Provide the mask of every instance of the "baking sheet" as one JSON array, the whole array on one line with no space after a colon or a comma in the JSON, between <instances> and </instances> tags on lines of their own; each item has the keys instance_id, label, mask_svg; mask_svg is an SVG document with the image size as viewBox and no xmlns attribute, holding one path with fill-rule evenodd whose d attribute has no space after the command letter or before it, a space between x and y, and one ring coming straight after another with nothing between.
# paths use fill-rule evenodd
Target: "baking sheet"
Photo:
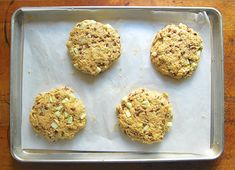
<instances>
[{"instance_id":1,"label":"baking sheet","mask_svg":"<svg viewBox=\"0 0 235 170\"><path fill-rule=\"evenodd\" d=\"M35 149L92 151L154 152L195 153L199 154L209 150L210 146L211 93L211 69L210 24L206 13L197 14L181 12L154 12L148 11L138 16L126 16L124 12L117 15L102 11L88 11L82 10L77 13L72 13L66 16L58 13L46 16L34 15L25 14L24 19L24 44L22 113L22 149ZM115 113L115 106L119 103L121 98L137 87L144 87L161 92L168 92L170 101L172 103L174 116L172 129L166 136L163 142L159 144L147 145L132 141L127 137L121 133L117 126L117 121ZM71 141L63 141L51 144L34 133L30 126L28 118L35 96L40 92L49 90L60 85L66 85L71 87L77 92L77 96L83 100L86 106L88 121L85 129ZM119 60L115 63L111 69L96 77L89 76L79 72L74 69L68 56L67 49L65 45L70 31L76 22L85 19L94 19L101 22L110 24L117 29L121 37L122 50L122 54ZM151 64L149 55L150 51L151 43L156 32L167 24L173 23L177 24L181 22L185 23L200 33L204 41L204 48L199 66L193 76L185 80L177 81L162 75L155 71Z\"/></svg>"}]
</instances>

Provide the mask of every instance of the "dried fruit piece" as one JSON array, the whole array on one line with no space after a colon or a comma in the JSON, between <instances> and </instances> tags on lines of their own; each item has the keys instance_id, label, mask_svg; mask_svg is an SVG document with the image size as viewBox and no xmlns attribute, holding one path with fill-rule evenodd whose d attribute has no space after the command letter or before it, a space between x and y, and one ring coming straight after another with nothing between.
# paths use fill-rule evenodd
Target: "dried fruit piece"
<instances>
[{"instance_id":1,"label":"dried fruit piece","mask_svg":"<svg viewBox=\"0 0 235 170\"><path fill-rule=\"evenodd\" d=\"M73 121L73 117L71 116L70 115L67 119L67 123L71 124Z\"/></svg>"},{"instance_id":2,"label":"dried fruit piece","mask_svg":"<svg viewBox=\"0 0 235 170\"><path fill-rule=\"evenodd\" d=\"M54 121L53 123L52 121L51 126L53 129L57 129L58 127L58 126Z\"/></svg>"},{"instance_id":3,"label":"dried fruit piece","mask_svg":"<svg viewBox=\"0 0 235 170\"><path fill-rule=\"evenodd\" d=\"M60 106L56 107L56 110L60 110L64 107L63 106Z\"/></svg>"},{"instance_id":4,"label":"dried fruit piece","mask_svg":"<svg viewBox=\"0 0 235 170\"><path fill-rule=\"evenodd\" d=\"M126 105L130 110L132 106L133 105L129 102L127 102Z\"/></svg>"},{"instance_id":5,"label":"dried fruit piece","mask_svg":"<svg viewBox=\"0 0 235 170\"><path fill-rule=\"evenodd\" d=\"M66 118L70 115L66 112L64 112L65 119Z\"/></svg>"},{"instance_id":6,"label":"dried fruit piece","mask_svg":"<svg viewBox=\"0 0 235 170\"><path fill-rule=\"evenodd\" d=\"M69 99L68 98L64 98L62 101L62 103L65 103L69 101Z\"/></svg>"},{"instance_id":7,"label":"dried fruit piece","mask_svg":"<svg viewBox=\"0 0 235 170\"><path fill-rule=\"evenodd\" d=\"M60 111L56 111L54 114L58 117L62 116L61 115Z\"/></svg>"}]
</instances>

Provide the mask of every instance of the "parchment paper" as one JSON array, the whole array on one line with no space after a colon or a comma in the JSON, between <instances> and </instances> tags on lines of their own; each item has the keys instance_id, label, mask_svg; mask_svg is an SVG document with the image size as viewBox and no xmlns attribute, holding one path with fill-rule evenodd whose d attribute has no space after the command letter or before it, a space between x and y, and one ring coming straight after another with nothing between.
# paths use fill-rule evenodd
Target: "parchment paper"
<instances>
[{"instance_id":1,"label":"parchment paper","mask_svg":"<svg viewBox=\"0 0 235 170\"><path fill-rule=\"evenodd\" d=\"M37 149L91 151L155 152L194 153L200 154L210 149L211 91L211 66L210 25L208 17L205 13L195 14L191 13L163 12L155 12L147 11L143 13L122 12L110 11L106 12L98 11L88 11L82 10L76 13L72 12L62 12L43 14L26 14L24 17L24 38L23 81L22 112L22 149ZM166 136L162 143L149 145L131 141L129 138L121 133L117 125L117 121L115 111L115 106L120 102L121 98L138 87L144 87L161 92L168 92L170 102L172 103L174 116L172 129ZM64 141L50 144L43 138L34 133L29 122L29 113L32 107L36 95L41 92L46 91L64 84L72 88L76 91L78 97L85 103L88 120L86 128L71 141ZM74 69L68 56L67 49L65 44L68 38L69 32L76 23L85 19L93 19L104 23L108 23L118 30L121 38L122 51L120 59L107 71L100 75L95 77L84 74ZM157 32L166 25L172 23L179 24L181 21L199 32L204 42L204 48L201 55L201 60L199 65L192 77L179 81L163 76L154 69L151 63L149 54L152 41L156 32Z\"/></svg>"}]
</instances>

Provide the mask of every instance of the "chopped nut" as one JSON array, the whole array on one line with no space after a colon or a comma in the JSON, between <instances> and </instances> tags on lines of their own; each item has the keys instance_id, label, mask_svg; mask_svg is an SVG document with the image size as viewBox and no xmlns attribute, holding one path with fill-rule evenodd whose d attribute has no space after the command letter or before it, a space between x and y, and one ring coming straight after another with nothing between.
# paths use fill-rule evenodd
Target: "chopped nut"
<instances>
[{"instance_id":1,"label":"chopped nut","mask_svg":"<svg viewBox=\"0 0 235 170\"><path fill-rule=\"evenodd\" d=\"M129 110L126 110L125 113L127 118L131 117L131 114Z\"/></svg>"},{"instance_id":2,"label":"chopped nut","mask_svg":"<svg viewBox=\"0 0 235 170\"><path fill-rule=\"evenodd\" d=\"M196 68L197 66L197 64L195 63L193 63L191 64L192 68Z\"/></svg>"},{"instance_id":3,"label":"chopped nut","mask_svg":"<svg viewBox=\"0 0 235 170\"><path fill-rule=\"evenodd\" d=\"M59 126L55 123L53 122L52 121L51 126L53 129L57 129L58 127Z\"/></svg>"},{"instance_id":4,"label":"chopped nut","mask_svg":"<svg viewBox=\"0 0 235 170\"><path fill-rule=\"evenodd\" d=\"M172 127L172 122L168 122L167 125L168 127Z\"/></svg>"},{"instance_id":5,"label":"chopped nut","mask_svg":"<svg viewBox=\"0 0 235 170\"><path fill-rule=\"evenodd\" d=\"M181 28L185 27L185 25L181 23L179 25L180 29Z\"/></svg>"},{"instance_id":6,"label":"chopped nut","mask_svg":"<svg viewBox=\"0 0 235 170\"><path fill-rule=\"evenodd\" d=\"M49 102L53 102L53 99L50 95L49 98Z\"/></svg>"},{"instance_id":7,"label":"chopped nut","mask_svg":"<svg viewBox=\"0 0 235 170\"><path fill-rule=\"evenodd\" d=\"M162 96L168 98L168 94L166 93L161 94L164 95Z\"/></svg>"},{"instance_id":8,"label":"chopped nut","mask_svg":"<svg viewBox=\"0 0 235 170\"><path fill-rule=\"evenodd\" d=\"M144 131L148 130L149 126L147 125L143 127L143 131Z\"/></svg>"},{"instance_id":9,"label":"chopped nut","mask_svg":"<svg viewBox=\"0 0 235 170\"><path fill-rule=\"evenodd\" d=\"M148 100L145 100L141 103L144 105L149 106L150 104Z\"/></svg>"},{"instance_id":10,"label":"chopped nut","mask_svg":"<svg viewBox=\"0 0 235 170\"><path fill-rule=\"evenodd\" d=\"M172 112L172 107L169 107L168 110L170 112Z\"/></svg>"},{"instance_id":11,"label":"chopped nut","mask_svg":"<svg viewBox=\"0 0 235 170\"><path fill-rule=\"evenodd\" d=\"M56 119L53 119L58 125L59 123L60 122Z\"/></svg>"},{"instance_id":12,"label":"chopped nut","mask_svg":"<svg viewBox=\"0 0 235 170\"><path fill-rule=\"evenodd\" d=\"M198 51L197 53L198 57L201 53L201 51Z\"/></svg>"},{"instance_id":13,"label":"chopped nut","mask_svg":"<svg viewBox=\"0 0 235 170\"><path fill-rule=\"evenodd\" d=\"M83 113L80 115L80 119L83 119L87 116L85 115L87 114Z\"/></svg>"},{"instance_id":14,"label":"chopped nut","mask_svg":"<svg viewBox=\"0 0 235 170\"><path fill-rule=\"evenodd\" d=\"M101 68L99 67L95 68L97 69L97 72L101 72Z\"/></svg>"},{"instance_id":15,"label":"chopped nut","mask_svg":"<svg viewBox=\"0 0 235 170\"><path fill-rule=\"evenodd\" d=\"M128 100L128 97L126 96L122 98L122 101L125 102Z\"/></svg>"},{"instance_id":16,"label":"chopped nut","mask_svg":"<svg viewBox=\"0 0 235 170\"><path fill-rule=\"evenodd\" d=\"M154 52L152 54L154 57L158 55L156 54L158 53Z\"/></svg>"},{"instance_id":17,"label":"chopped nut","mask_svg":"<svg viewBox=\"0 0 235 170\"><path fill-rule=\"evenodd\" d=\"M89 20L90 25L91 24L95 24L97 22L94 20Z\"/></svg>"},{"instance_id":18,"label":"chopped nut","mask_svg":"<svg viewBox=\"0 0 235 170\"><path fill-rule=\"evenodd\" d=\"M79 53L78 49L77 48L73 48L73 51L75 55Z\"/></svg>"},{"instance_id":19,"label":"chopped nut","mask_svg":"<svg viewBox=\"0 0 235 170\"><path fill-rule=\"evenodd\" d=\"M86 28L87 24L85 23L81 23L80 27L78 28L82 29Z\"/></svg>"},{"instance_id":20,"label":"chopped nut","mask_svg":"<svg viewBox=\"0 0 235 170\"><path fill-rule=\"evenodd\" d=\"M111 25L107 24L103 26L104 28L109 29L113 29L113 27Z\"/></svg>"}]
</instances>

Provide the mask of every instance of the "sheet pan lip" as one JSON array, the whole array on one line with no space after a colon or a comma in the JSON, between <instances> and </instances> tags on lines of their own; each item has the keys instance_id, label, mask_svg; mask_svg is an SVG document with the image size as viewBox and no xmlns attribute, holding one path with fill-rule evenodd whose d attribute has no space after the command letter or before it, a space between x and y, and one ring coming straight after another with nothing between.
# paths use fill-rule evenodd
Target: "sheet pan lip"
<instances>
[{"instance_id":1,"label":"sheet pan lip","mask_svg":"<svg viewBox=\"0 0 235 170\"><path fill-rule=\"evenodd\" d=\"M168 10L166 9L173 10L171 9L182 10L186 10L184 9L193 10L191 9L200 10L209 10L221 17L223 17L222 16L221 12L217 9L213 7L199 6L191 7L193 6L53 6L35 7L25 6L17 9L16 10L14 13L16 13L21 10L22 11L35 11L54 10L58 10L79 9L155 9L159 10L163 9Z\"/></svg>"},{"instance_id":2,"label":"sheet pan lip","mask_svg":"<svg viewBox=\"0 0 235 170\"><path fill-rule=\"evenodd\" d=\"M11 20L11 35L13 35L14 31L14 22L19 13L26 11L35 11L54 10L85 9L147 9L166 10L170 10L174 9L179 10L206 10L210 11L218 16L220 23L219 23L221 31L221 47L220 45L222 55L221 56L222 61L221 62L222 75L221 79L224 80L224 63L223 28L223 20L222 15L218 9L211 7L198 7L164 6L58 6L60 7L54 6L49 6L47 7L21 7L17 9L12 15ZM13 80L13 74L11 70L10 77L10 104L11 102L10 109L10 133L11 131L10 140L11 144L10 151L11 154L14 159L20 162L80 162L78 163L87 162L99 162L103 163L122 162L137 162L135 161L142 162L166 162L183 161L212 160L216 159L221 156L224 150L224 137L223 137L222 142L222 146L220 147L218 152L214 155L210 157L206 155L200 158L193 158L185 159L181 158L177 159L164 159L166 158L160 159L133 159L133 158L125 160L126 159L120 159L116 160L115 158L111 159L99 159L94 160L86 159L81 160L77 159L71 160L52 159L44 160L46 159L35 160L30 158L26 159L23 155L23 150L21 149L19 154L15 149L13 145L14 136L12 135L13 121L12 117L14 116L12 112L13 102L13 98L12 93L13 89L12 84L15 80ZM13 50L12 46L13 42L13 36L11 36L10 63L11 68L12 70L14 56L13 55ZM224 119L224 103L220 103L223 110L222 115ZM221 93L223 94L222 97L224 97L224 89L224 85L222 85ZM222 124L223 127L222 132L223 136L224 136L224 121ZM220 100L224 102L224 98Z\"/></svg>"},{"instance_id":3,"label":"sheet pan lip","mask_svg":"<svg viewBox=\"0 0 235 170\"><path fill-rule=\"evenodd\" d=\"M107 159L98 158L94 159L75 159L71 160L67 159L68 160L62 159L45 159L47 158L39 159L30 159L32 158L25 159L16 154L13 155L13 157L16 161L25 163L28 162L52 163L135 163L137 162L142 163L146 163L165 162L169 162L188 161L206 161L213 160L217 159L220 155L220 154L213 157L209 157L205 158L206 157L196 158L177 158L171 159L167 158L153 159L155 158L147 159L142 158L140 159L136 159L130 158L132 159L126 159L122 158L122 159L117 158Z\"/></svg>"},{"instance_id":4,"label":"sheet pan lip","mask_svg":"<svg viewBox=\"0 0 235 170\"><path fill-rule=\"evenodd\" d=\"M11 17L11 38L10 55L10 87L10 151L11 155L14 159L18 161L22 159L16 153L14 149L13 143L14 139L14 136L12 135L12 131L14 123L14 119L13 118L14 116L12 112L13 112L13 106L14 108L13 101L13 87L12 87L14 80L13 81L13 76L14 76L12 71L13 63L13 57L14 59L13 52L13 45L12 45L14 41L14 37L12 36L14 33L14 23L17 16L22 10L21 8L17 8L19 9L15 10Z\"/></svg>"},{"instance_id":5,"label":"sheet pan lip","mask_svg":"<svg viewBox=\"0 0 235 170\"><path fill-rule=\"evenodd\" d=\"M211 160L219 159L218 158L223 154L224 150L224 41L223 24L223 17L221 13L218 9L211 7L207 9L214 14L218 17L219 25L221 34L220 35L221 40L220 44L221 50L221 69L221 90L221 103L220 103L222 118L221 125L222 137L221 146L218 151L215 155L211 157Z\"/></svg>"},{"instance_id":6,"label":"sheet pan lip","mask_svg":"<svg viewBox=\"0 0 235 170\"><path fill-rule=\"evenodd\" d=\"M20 162L27 162L27 160L23 159L21 156L16 153L12 145L11 148L11 152L10 152L12 157L17 161Z\"/></svg>"},{"instance_id":7,"label":"sheet pan lip","mask_svg":"<svg viewBox=\"0 0 235 170\"><path fill-rule=\"evenodd\" d=\"M134 163L138 162L143 163L165 162L169 162L188 161L193 161L210 160L214 160L218 158L221 154L223 152L220 152L214 156L210 156L194 158L183 158L185 157L179 158L170 159L168 158L162 158L158 159L150 158L144 159L146 158L137 159L139 158L132 158L128 159L122 158L116 158L108 159L104 158L88 159L72 159L68 160L62 159L55 158L57 159L44 159L46 158L41 159L37 159L27 158L27 159L22 156L21 156L15 152L11 152L12 156L16 161L21 162L33 162L52 163L94 163ZM23 152L21 149L20 151L21 155Z\"/></svg>"}]
</instances>

